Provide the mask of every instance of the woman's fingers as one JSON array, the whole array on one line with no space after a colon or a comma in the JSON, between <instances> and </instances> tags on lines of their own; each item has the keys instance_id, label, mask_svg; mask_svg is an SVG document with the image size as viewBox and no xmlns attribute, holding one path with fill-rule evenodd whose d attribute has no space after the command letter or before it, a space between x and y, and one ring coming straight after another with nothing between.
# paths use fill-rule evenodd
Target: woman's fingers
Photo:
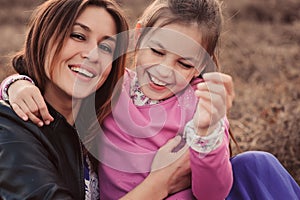
<instances>
[{"instance_id":1,"label":"woman's fingers","mask_svg":"<svg viewBox=\"0 0 300 200\"><path fill-rule=\"evenodd\" d=\"M151 170L152 171L158 170L166 167L172 164L177 163L178 163L178 160L187 159L190 157L187 155L188 151L188 145L185 145L177 151L175 152L172 150L179 145L182 140L181 141L181 136L176 136L168 141L167 143L158 150L154 158L152 163Z\"/></svg>"}]
</instances>

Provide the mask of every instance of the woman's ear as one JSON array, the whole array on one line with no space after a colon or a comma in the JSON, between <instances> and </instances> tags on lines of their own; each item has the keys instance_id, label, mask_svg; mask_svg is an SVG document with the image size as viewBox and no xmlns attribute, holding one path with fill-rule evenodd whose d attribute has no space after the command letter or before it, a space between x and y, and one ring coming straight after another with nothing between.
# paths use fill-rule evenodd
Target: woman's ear
<instances>
[{"instance_id":1,"label":"woman's ear","mask_svg":"<svg viewBox=\"0 0 300 200\"><path fill-rule=\"evenodd\" d=\"M142 28L142 24L139 22L138 22L135 27L134 37L135 43L137 42L141 34Z\"/></svg>"}]
</instances>

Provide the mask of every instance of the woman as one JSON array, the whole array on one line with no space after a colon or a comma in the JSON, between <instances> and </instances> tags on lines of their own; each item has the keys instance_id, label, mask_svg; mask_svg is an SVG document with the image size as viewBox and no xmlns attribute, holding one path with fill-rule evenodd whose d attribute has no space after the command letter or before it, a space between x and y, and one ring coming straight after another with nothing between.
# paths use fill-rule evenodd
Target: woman
<instances>
[{"instance_id":1,"label":"woman","mask_svg":"<svg viewBox=\"0 0 300 200\"><path fill-rule=\"evenodd\" d=\"M2 101L0 107L0 199L71 199L98 198L96 178L96 173L92 164L87 165L91 170L84 177L84 163L93 163L91 156L84 152L84 148L73 124L80 113L80 108L84 103L86 97L95 95L97 104L95 108L99 122L110 112L110 97L115 84L124 72L124 66L125 56L122 56L126 49L128 39L126 34L117 34L127 30L128 26L117 5L109 0L48 0L36 9L30 24L29 30L23 50L16 55L13 60L13 66L19 73L28 75L33 78L47 103L47 108L55 120L49 126L41 128L29 122L25 122L15 115L9 105ZM176 183L171 175L175 173L182 173L174 163L168 170L153 173L131 193L128 197L136 199L147 195L147 189L152 191L161 191L161 187L179 188L186 187ZM160 173L164 174L160 187L152 185L158 177L162 178ZM164 198L167 194L157 193L157 198ZM74 91L75 81L77 87Z\"/></svg>"}]
</instances>

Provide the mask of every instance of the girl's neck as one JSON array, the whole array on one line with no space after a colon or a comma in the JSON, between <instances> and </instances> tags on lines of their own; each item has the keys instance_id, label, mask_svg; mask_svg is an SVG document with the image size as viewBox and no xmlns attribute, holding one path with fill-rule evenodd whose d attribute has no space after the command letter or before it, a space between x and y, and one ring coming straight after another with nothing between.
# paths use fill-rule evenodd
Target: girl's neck
<instances>
[{"instance_id":1,"label":"girl's neck","mask_svg":"<svg viewBox=\"0 0 300 200\"><path fill-rule=\"evenodd\" d=\"M79 109L81 104L81 100L73 98L67 94L61 91L59 88L52 84L47 84L49 85L46 85L44 97L47 102L58 112L65 117L65 118L70 125L74 125Z\"/></svg>"}]
</instances>

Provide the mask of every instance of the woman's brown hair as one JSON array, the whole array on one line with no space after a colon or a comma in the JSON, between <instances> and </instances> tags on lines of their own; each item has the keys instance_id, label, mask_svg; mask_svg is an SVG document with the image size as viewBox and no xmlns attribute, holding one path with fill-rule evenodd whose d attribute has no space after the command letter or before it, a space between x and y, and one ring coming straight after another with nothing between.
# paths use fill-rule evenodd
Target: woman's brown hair
<instances>
[{"instance_id":1,"label":"woman's brown hair","mask_svg":"<svg viewBox=\"0 0 300 200\"><path fill-rule=\"evenodd\" d=\"M52 40L57 44L54 56L55 57L59 54L64 44L64 42L69 36L72 30L73 24L78 17L87 6L98 6L105 9L113 18L116 24L117 33L123 33L117 35L117 42L114 54L114 59L112 65L112 69L107 79L102 86L96 93L96 106L97 117L100 123L102 123L103 119L110 113L111 107L110 103L112 94L115 86L118 81L123 75L125 66L125 54L128 44L128 37L127 33L128 27L127 21L119 6L113 0L49 0L42 4L33 12L31 20L29 24L29 29L23 49L13 58L13 66L18 73L30 76L35 82L43 94L45 88L45 84L47 80L45 70L45 63L47 59L47 49L53 48ZM50 77L53 71L54 64L50 62Z\"/></svg>"}]
</instances>

